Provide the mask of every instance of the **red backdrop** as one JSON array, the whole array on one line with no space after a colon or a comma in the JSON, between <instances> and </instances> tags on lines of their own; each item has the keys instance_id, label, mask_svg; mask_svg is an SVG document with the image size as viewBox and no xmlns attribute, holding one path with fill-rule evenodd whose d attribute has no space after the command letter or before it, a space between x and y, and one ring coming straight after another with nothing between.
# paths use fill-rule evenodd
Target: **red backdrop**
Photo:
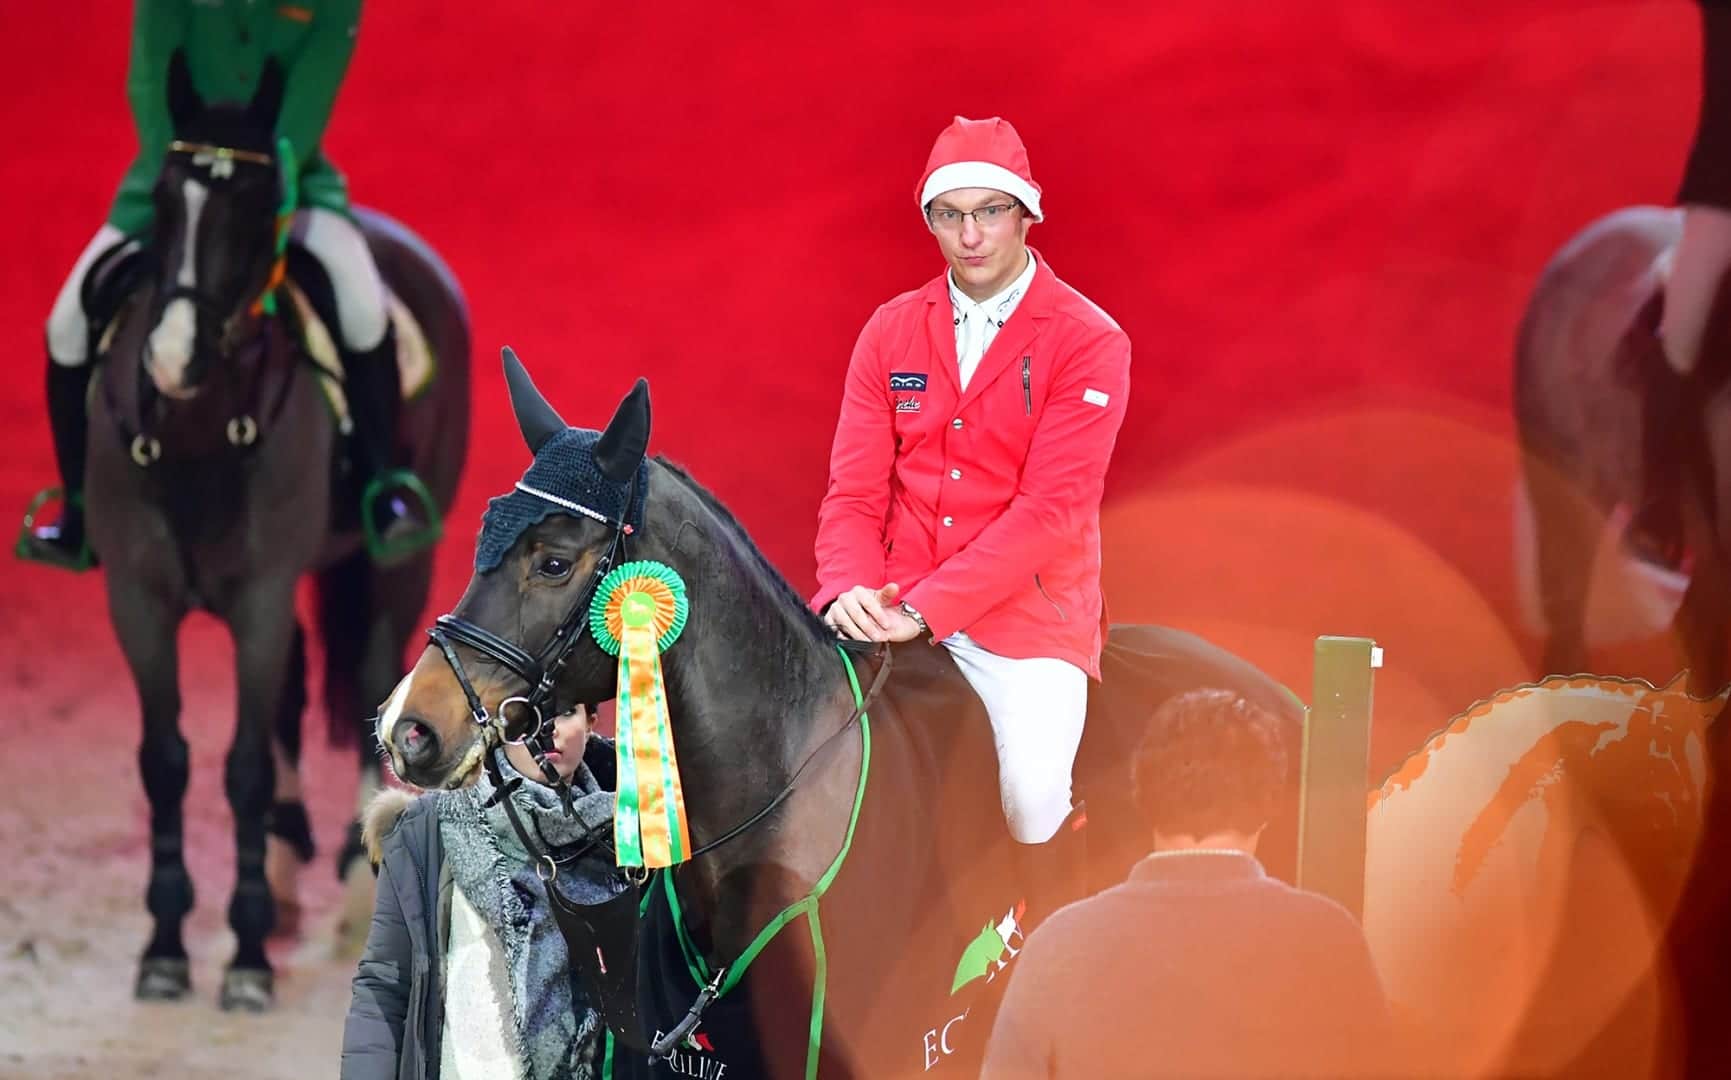
<instances>
[{"instance_id":1,"label":"red backdrop","mask_svg":"<svg viewBox=\"0 0 1731 1080\"><path fill-rule=\"evenodd\" d=\"M726 500L798 586L811 584L811 539L843 370L855 333L876 304L941 268L911 195L932 137L953 114L1009 116L1025 136L1049 211L1033 237L1058 271L1118 318L1135 342L1134 393L1108 486L1107 573L1115 618L1173 622L1206 632L1308 690L1308 639L1320 632L1373 635L1390 650L1379 690L1377 760L1385 765L1474 699L1529 676L1532 644L1516 618L1507 386L1512 329L1537 268L1574 227L1619 204L1669 200L1693 122L1697 47L1693 7L1682 1L1247 4L1187 2L937 9L928 5L762 6L423 2L372 4L327 142L360 200L395 213L436 244L457 272L472 304L477 356L475 440L433 604L443 611L461 590L483 499L508 487L526 461L504 403L496 349L514 344L569 421L598 426L637 374L653 382L656 450L685 462ZM41 388L41 323L66 270L97 224L134 144L122 92L128 5L6 3L9 63L1 76L0 345L11 377L1 395L0 508L17 507L52 475ZM0 637L9 647L0 694L58 710L106 685L115 738L133 739L132 699L106 622L99 581L14 564L0 580ZM227 661L218 638L201 638L187 678Z\"/></svg>"}]
</instances>

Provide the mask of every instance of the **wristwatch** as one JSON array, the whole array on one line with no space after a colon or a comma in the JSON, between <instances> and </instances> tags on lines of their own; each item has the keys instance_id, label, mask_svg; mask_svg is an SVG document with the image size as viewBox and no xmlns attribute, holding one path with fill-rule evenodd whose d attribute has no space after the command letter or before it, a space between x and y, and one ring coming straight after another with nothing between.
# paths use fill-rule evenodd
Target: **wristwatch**
<instances>
[{"instance_id":1,"label":"wristwatch","mask_svg":"<svg viewBox=\"0 0 1731 1080\"><path fill-rule=\"evenodd\" d=\"M917 625L921 633L929 635L930 631L926 621L920 613L905 601L900 604L901 611L914 621Z\"/></svg>"}]
</instances>

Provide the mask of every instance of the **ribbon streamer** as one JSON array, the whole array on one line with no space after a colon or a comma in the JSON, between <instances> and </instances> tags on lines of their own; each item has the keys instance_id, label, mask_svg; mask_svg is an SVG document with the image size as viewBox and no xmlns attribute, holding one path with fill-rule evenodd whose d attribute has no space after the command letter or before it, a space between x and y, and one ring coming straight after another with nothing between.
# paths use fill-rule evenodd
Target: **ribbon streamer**
<instances>
[{"instance_id":1,"label":"ribbon streamer","mask_svg":"<svg viewBox=\"0 0 1731 1080\"><path fill-rule=\"evenodd\" d=\"M603 580L590 609L591 633L598 646L619 657L616 754L618 778L614 827L617 864L622 867L669 867L687 859L691 847L660 656L682 633L690 610L685 584L677 572L660 562L640 561L620 565Z\"/></svg>"}]
</instances>

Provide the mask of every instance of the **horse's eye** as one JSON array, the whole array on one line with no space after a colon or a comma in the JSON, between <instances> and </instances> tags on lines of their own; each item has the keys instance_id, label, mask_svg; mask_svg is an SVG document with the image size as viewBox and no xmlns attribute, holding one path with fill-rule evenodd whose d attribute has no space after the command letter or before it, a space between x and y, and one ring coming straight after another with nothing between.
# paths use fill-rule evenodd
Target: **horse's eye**
<instances>
[{"instance_id":1,"label":"horse's eye","mask_svg":"<svg viewBox=\"0 0 1731 1080\"><path fill-rule=\"evenodd\" d=\"M551 579L560 579L569 575L573 567L570 560L556 556L547 556L540 560L535 569L536 573L540 576Z\"/></svg>"}]
</instances>

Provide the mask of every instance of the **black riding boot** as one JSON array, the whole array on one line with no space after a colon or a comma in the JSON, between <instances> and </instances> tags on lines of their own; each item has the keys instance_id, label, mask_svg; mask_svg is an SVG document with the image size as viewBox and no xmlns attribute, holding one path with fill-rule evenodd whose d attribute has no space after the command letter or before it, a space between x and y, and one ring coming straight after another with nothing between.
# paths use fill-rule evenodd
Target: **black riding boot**
<instances>
[{"instance_id":1,"label":"black riding boot","mask_svg":"<svg viewBox=\"0 0 1731 1080\"><path fill-rule=\"evenodd\" d=\"M1040 844L1011 843L1015 878L1026 907L1016 922L1021 936L1010 941L1008 950L1021 951L1027 936L1059 909L1091 894L1088 881L1087 819L1085 805L1077 804L1050 839ZM975 984L968 992L966 1020L955 1040L957 1054L970 1061L982 1058L1008 981L993 972L987 981ZM1010 961L1007 949L1003 961Z\"/></svg>"},{"instance_id":2,"label":"black riding boot","mask_svg":"<svg viewBox=\"0 0 1731 1080\"><path fill-rule=\"evenodd\" d=\"M1671 570L1681 569L1685 544L1682 505L1689 444L1687 406L1689 381L1669 365L1657 336L1640 335L1643 343L1650 343L1650 353L1639 358L1642 411L1641 496L1627 534L1630 553L1647 562Z\"/></svg>"},{"instance_id":3,"label":"black riding boot","mask_svg":"<svg viewBox=\"0 0 1731 1080\"><path fill-rule=\"evenodd\" d=\"M413 533L417 527L409 514L409 505L398 490L383 480L401 465L398 459L398 426L402 403L394 328L388 328L383 340L372 349L361 353L342 349L348 399L353 425L351 456L363 501L370 498L373 529L381 542L388 545Z\"/></svg>"},{"instance_id":4,"label":"black riding boot","mask_svg":"<svg viewBox=\"0 0 1731 1080\"><path fill-rule=\"evenodd\" d=\"M90 364L69 367L57 363L50 357L47 364L46 395L55 455L64 495L59 520L36 526L32 534L38 543L52 548L70 563L80 558L85 546L83 494L88 420L86 408L86 396L92 369Z\"/></svg>"},{"instance_id":5,"label":"black riding boot","mask_svg":"<svg viewBox=\"0 0 1731 1080\"><path fill-rule=\"evenodd\" d=\"M1027 903L1027 910L1020 922L1024 934L1030 932L1057 910L1089 894L1087 851L1087 820L1085 804L1078 804L1070 813L1053 836L1043 844L1014 844L1016 873Z\"/></svg>"}]
</instances>

